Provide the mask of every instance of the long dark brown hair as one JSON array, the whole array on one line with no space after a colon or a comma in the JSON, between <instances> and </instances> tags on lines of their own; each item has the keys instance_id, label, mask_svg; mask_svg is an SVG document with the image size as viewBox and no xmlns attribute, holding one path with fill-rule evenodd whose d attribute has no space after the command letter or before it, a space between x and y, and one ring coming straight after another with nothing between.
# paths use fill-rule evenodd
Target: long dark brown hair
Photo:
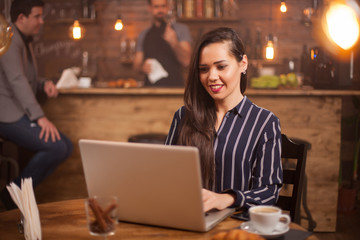
<instances>
[{"instance_id":1,"label":"long dark brown hair","mask_svg":"<svg viewBox=\"0 0 360 240\"><path fill-rule=\"evenodd\" d=\"M179 136L177 144L191 146L195 146L199 149L201 162L203 186L208 189L213 190L215 183L215 169L214 150L213 146L214 142L215 126L217 118L215 104L213 99L202 85L200 81L199 67L200 55L204 47L213 43L224 42L228 42L230 54L234 56L239 63L242 60L245 53L244 46L234 29L222 27L211 31L203 35L197 44L193 52L184 94L185 115L180 125ZM240 90L242 94L245 92L247 82L246 73L241 74Z\"/></svg>"}]
</instances>

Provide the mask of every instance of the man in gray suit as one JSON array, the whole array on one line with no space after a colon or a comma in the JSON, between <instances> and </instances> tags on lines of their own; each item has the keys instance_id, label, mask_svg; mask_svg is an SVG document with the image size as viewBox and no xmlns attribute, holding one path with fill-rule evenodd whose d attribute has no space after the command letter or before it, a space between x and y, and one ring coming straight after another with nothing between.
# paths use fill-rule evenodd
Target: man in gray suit
<instances>
[{"instance_id":1,"label":"man in gray suit","mask_svg":"<svg viewBox=\"0 0 360 240\"><path fill-rule=\"evenodd\" d=\"M56 97L58 93L54 85L51 81L41 81L38 77L36 62L31 44L32 36L38 34L43 23L43 9L44 3L40 0L14 0L12 4L10 12L12 21L11 26L14 33L11 44L7 52L0 57L0 136L4 137L20 146L25 148L35 153L18 177L13 180L19 187L23 178L32 177L34 187L38 185L43 179L54 171L59 164L69 157L72 151L72 143L66 136L59 132L53 123L47 119L36 98L36 94L38 90L42 90L46 93L48 97ZM12 201L5 187L0 193L0 198L7 209L11 209L16 207Z\"/></svg>"}]
</instances>

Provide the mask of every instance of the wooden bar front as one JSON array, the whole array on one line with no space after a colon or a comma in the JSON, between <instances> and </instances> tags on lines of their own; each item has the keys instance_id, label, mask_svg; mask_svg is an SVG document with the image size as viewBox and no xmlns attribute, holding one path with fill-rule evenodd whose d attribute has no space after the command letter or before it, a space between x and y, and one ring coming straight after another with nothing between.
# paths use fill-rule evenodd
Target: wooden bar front
<instances>
[{"instance_id":1,"label":"wooden bar front","mask_svg":"<svg viewBox=\"0 0 360 240\"><path fill-rule=\"evenodd\" d=\"M79 156L78 140L82 138L91 139L123 141L127 141L130 135L153 132L166 134L169 129L174 112L183 104L183 89L148 89L144 88L132 89L91 89L71 89L61 90L58 98L47 100L43 105L47 117L63 132L73 141L75 148L73 158L65 162L58 171L75 171L74 179L83 181L81 162ZM336 228L336 220L340 155L342 95L360 95L360 91L278 90L255 90L249 89L245 94L256 104L270 110L279 117L282 131L290 137L295 137L311 142L312 148L308 153L306 171L308 179L308 206L317 224L316 231L325 232L334 232ZM307 222L303 221L302 225L307 227Z\"/></svg>"}]
</instances>

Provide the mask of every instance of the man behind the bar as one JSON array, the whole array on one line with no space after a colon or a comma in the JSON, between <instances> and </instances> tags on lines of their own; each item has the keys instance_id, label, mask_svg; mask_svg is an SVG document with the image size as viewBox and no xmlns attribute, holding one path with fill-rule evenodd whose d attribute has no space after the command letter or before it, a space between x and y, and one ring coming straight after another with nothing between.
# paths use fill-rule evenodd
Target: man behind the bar
<instances>
[{"instance_id":1,"label":"man behind the bar","mask_svg":"<svg viewBox=\"0 0 360 240\"><path fill-rule=\"evenodd\" d=\"M44 3L40 0L14 0L10 10L12 31L14 33L11 44L7 52L0 57L0 136L1 136L30 151L35 153L21 172L19 176L13 180L19 187L21 183L21 178L32 178L34 187L36 186L55 170L57 166L70 156L73 147L71 142L68 138L58 131L54 124L46 118L43 111L36 98L36 94L38 90L44 91L48 97L56 97L58 93L54 85L51 81L39 81L36 63L31 43L33 35L38 34L43 23L43 11ZM6 209L12 209L16 207L13 201L12 201L6 188L3 188L0 193L1 200Z\"/></svg>"},{"instance_id":2,"label":"man behind the bar","mask_svg":"<svg viewBox=\"0 0 360 240\"><path fill-rule=\"evenodd\" d=\"M190 61L191 47L192 39L188 28L186 25L176 22L172 23L167 20L170 8L169 4L167 0L149 0L149 9L153 17L153 25L147 29L140 33L137 41L134 62L134 68L145 73L145 86L174 87L179 87L184 86L183 73L183 68L188 66ZM163 78L150 81L148 76L154 67L152 64L150 59L156 59L168 74L168 76Z\"/></svg>"}]
</instances>

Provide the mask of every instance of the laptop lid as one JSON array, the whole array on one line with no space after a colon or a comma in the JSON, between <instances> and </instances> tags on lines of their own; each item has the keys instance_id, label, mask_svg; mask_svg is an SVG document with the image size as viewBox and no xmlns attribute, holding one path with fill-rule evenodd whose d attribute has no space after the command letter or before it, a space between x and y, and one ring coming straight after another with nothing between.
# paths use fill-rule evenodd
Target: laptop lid
<instances>
[{"instance_id":1,"label":"laptop lid","mask_svg":"<svg viewBox=\"0 0 360 240\"><path fill-rule=\"evenodd\" d=\"M207 231L234 211L229 208L222 213L215 212L217 216L208 217L213 218L210 226L206 224L203 209L201 191L202 187L198 148L193 147L177 146L170 146L155 144L151 144L120 142L89 140L81 139L79 143L86 183L89 196L100 195L114 195L118 197L119 201L118 214L119 220L123 221L169 227L197 231Z\"/></svg>"}]
</instances>

